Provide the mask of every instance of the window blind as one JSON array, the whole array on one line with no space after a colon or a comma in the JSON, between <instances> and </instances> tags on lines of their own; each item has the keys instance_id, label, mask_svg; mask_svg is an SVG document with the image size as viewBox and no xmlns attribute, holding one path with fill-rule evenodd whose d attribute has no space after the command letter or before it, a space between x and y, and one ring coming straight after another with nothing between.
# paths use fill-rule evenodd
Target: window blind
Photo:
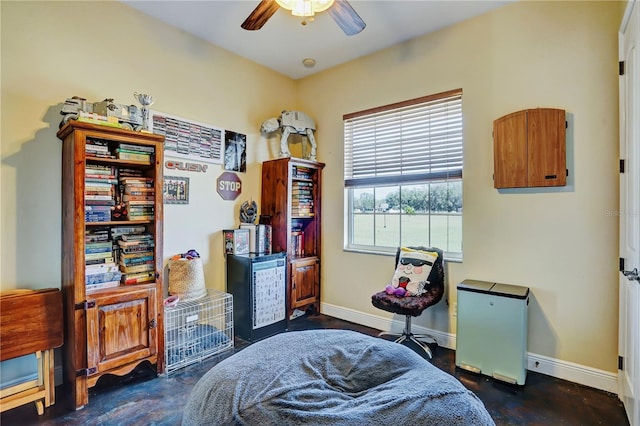
<instances>
[{"instance_id":1,"label":"window blind","mask_svg":"<svg viewBox=\"0 0 640 426\"><path fill-rule=\"evenodd\" d=\"M345 159L345 187L371 186L390 184L397 184L462 177L463 153L462 112L462 89L455 90L350 114L344 115Z\"/></svg>"}]
</instances>

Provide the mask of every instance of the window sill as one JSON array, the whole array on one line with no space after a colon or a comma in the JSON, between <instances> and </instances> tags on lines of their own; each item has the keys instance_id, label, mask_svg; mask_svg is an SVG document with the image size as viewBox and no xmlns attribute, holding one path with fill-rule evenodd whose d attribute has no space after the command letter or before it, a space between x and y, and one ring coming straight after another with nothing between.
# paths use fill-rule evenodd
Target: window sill
<instances>
[{"instance_id":1,"label":"window sill","mask_svg":"<svg viewBox=\"0 0 640 426\"><path fill-rule=\"evenodd\" d=\"M389 251L381 250L377 250L357 248L352 248L346 247L342 249L345 252L357 253L361 254L374 255L391 256L395 256L397 250ZM451 263L463 263L463 258L455 256L449 256L445 254L444 261Z\"/></svg>"}]
</instances>

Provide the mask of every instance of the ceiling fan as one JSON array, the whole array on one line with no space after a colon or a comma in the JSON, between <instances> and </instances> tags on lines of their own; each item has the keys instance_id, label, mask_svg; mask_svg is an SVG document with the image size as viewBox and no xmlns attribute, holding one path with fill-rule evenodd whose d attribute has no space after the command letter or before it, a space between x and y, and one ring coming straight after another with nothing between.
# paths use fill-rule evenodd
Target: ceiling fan
<instances>
[{"instance_id":1,"label":"ceiling fan","mask_svg":"<svg viewBox=\"0 0 640 426\"><path fill-rule=\"evenodd\" d=\"M329 14L348 37L359 33L367 26L358 14L346 0L261 0L258 5L245 20L240 26L246 30L259 30L271 17L280 7L290 10L294 16L300 16L305 18L303 24L313 20L314 13L328 10Z\"/></svg>"}]
</instances>

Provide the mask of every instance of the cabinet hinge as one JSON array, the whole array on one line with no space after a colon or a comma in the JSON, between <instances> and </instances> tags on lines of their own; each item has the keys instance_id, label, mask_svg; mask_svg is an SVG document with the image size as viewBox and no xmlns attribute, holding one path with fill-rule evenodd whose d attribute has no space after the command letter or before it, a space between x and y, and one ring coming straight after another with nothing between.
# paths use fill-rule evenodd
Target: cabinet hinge
<instances>
[{"instance_id":1,"label":"cabinet hinge","mask_svg":"<svg viewBox=\"0 0 640 426\"><path fill-rule=\"evenodd\" d=\"M621 76L625 75L625 62L623 61L619 61L619 76Z\"/></svg>"},{"instance_id":2,"label":"cabinet hinge","mask_svg":"<svg viewBox=\"0 0 640 426\"><path fill-rule=\"evenodd\" d=\"M624 159L620 159L619 162L619 172L621 173L625 173L625 161Z\"/></svg>"},{"instance_id":3,"label":"cabinet hinge","mask_svg":"<svg viewBox=\"0 0 640 426\"><path fill-rule=\"evenodd\" d=\"M565 121L565 129L568 129L568 121Z\"/></svg>"},{"instance_id":4,"label":"cabinet hinge","mask_svg":"<svg viewBox=\"0 0 640 426\"><path fill-rule=\"evenodd\" d=\"M618 356L618 370L624 371L624 358L622 356Z\"/></svg>"},{"instance_id":5,"label":"cabinet hinge","mask_svg":"<svg viewBox=\"0 0 640 426\"><path fill-rule=\"evenodd\" d=\"M95 307L96 303L95 301L86 301L82 302L75 304L75 310L86 310Z\"/></svg>"},{"instance_id":6,"label":"cabinet hinge","mask_svg":"<svg viewBox=\"0 0 640 426\"><path fill-rule=\"evenodd\" d=\"M92 368L88 368L77 370L76 373L76 377L87 377L97 373L97 367L90 367Z\"/></svg>"},{"instance_id":7,"label":"cabinet hinge","mask_svg":"<svg viewBox=\"0 0 640 426\"><path fill-rule=\"evenodd\" d=\"M625 259L623 258L619 258L619 271L621 272L625 270Z\"/></svg>"}]
</instances>

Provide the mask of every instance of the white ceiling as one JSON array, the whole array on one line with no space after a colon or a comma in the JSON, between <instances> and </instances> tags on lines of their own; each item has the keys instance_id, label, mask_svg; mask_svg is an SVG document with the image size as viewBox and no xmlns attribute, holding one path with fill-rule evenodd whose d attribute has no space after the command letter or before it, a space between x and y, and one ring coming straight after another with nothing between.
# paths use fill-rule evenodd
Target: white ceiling
<instances>
[{"instance_id":1,"label":"white ceiling","mask_svg":"<svg viewBox=\"0 0 640 426\"><path fill-rule=\"evenodd\" d=\"M124 3L149 15L230 51L295 79L301 78L404 41L426 34L510 3L515 0L348 0L366 24L366 28L359 34L347 37L326 12L316 15L315 21L305 26L301 25L301 18L294 17L281 7L259 31L246 31L239 26L258 4L259 0L216 0L202 1L156 0L120 0ZM315 68L305 68L301 62L305 57L317 60Z\"/></svg>"}]
</instances>

